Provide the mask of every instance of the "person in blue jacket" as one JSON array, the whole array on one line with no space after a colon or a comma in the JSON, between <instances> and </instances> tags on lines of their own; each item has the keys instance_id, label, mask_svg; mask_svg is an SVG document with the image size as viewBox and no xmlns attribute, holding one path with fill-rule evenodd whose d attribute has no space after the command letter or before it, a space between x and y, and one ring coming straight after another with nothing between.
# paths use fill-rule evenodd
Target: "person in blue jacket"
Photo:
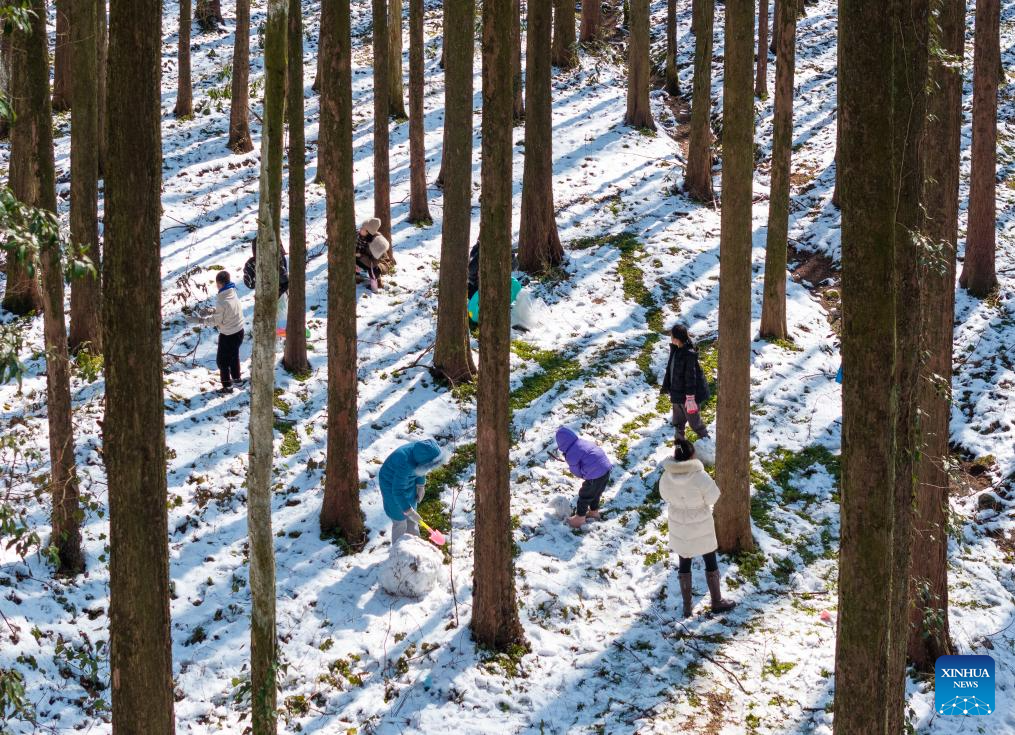
<instances>
[{"instance_id":1,"label":"person in blue jacket","mask_svg":"<svg viewBox=\"0 0 1015 735\"><path fill-rule=\"evenodd\" d=\"M415 510L424 495L426 474L442 464L447 459L437 442L431 439L407 443L393 451L382 464L378 478L385 513L392 522L391 548L400 536L406 533L414 533L419 536L418 525L405 515L408 510Z\"/></svg>"},{"instance_id":2,"label":"person in blue jacket","mask_svg":"<svg viewBox=\"0 0 1015 735\"><path fill-rule=\"evenodd\" d=\"M599 511L601 498L609 482L612 465L603 449L591 441L579 438L575 432L566 427L560 427L555 434L556 443L572 474L583 481L579 491L576 512L567 521L572 528L580 528L585 522L587 518L600 519Z\"/></svg>"}]
</instances>

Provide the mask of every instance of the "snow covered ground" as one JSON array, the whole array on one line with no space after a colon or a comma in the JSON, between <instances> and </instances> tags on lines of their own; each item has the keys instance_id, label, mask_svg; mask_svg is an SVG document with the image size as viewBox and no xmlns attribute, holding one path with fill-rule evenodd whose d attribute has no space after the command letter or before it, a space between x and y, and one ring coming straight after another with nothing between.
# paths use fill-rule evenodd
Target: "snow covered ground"
<instances>
[{"instance_id":1,"label":"snow covered ground","mask_svg":"<svg viewBox=\"0 0 1015 735\"><path fill-rule=\"evenodd\" d=\"M326 272L322 188L308 185L308 299L312 376L301 381L278 369L277 413L294 427L278 437L274 506L284 728L306 732L586 732L831 733L837 562L838 344L827 311L835 290L819 299L805 279L788 285L791 344L754 343L752 378L753 513L759 553L721 562L736 609L723 617L677 618L678 590L654 483L671 437L655 378L666 364L666 340L655 336L659 326L684 318L698 340L715 339L717 326L719 213L675 194L685 161L665 94L652 93L659 132L650 136L622 125L625 93L622 57L608 48L581 56L580 69L554 76L555 202L568 257L559 275L528 285L547 305L543 328L519 336L512 355L514 424L512 504L519 602L531 653L495 656L476 649L469 635L472 559L474 398L441 389L414 359L433 342L441 213L440 191L431 189L432 228L408 225L408 125L392 125L393 231L399 266L382 293L359 295L360 468L369 541L363 553L349 557L317 531L324 465ZM174 120L177 5L167 2L163 20L163 301L176 717L180 733L242 732L246 724L249 597L245 557L247 396L215 394L214 333L193 331L181 309L211 302L215 266L239 273L255 231L258 154L233 155L226 149L232 6L227 0L225 33L194 33L195 115L189 122ZM988 720L935 717L930 683L909 682L910 722L921 733L1015 732L1015 577L1013 357L1015 342L1015 78L1015 2L1003 2L1002 47L1007 75L1002 89L998 201L999 295L980 303L958 292L952 436L958 450L984 472L954 492L955 527L950 549L953 636L961 652L989 653L997 659L997 712ZM20 670L43 731L108 733L108 603L106 494L99 448L103 379L80 368L74 377L76 451L88 507L84 530L88 572L74 581L55 580L37 554L22 562L12 548L0 552L0 667ZM392 598L378 588L378 565L387 555L387 527L374 477L384 456L403 441L430 436L458 447L456 472L438 488L451 518L449 582L418 602ZM835 83L835 1L819 0L800 21L791 238L812 271L814 252L839 261L838 212L832 207ZM24 358L32 370L23 387L0 385L0 426L21 445L0 448L14 483L1 491L27 497L27 521L46 538L47 499L30 495L47 467L41 319L26 327ZM603 520L574 533L554 518L549 499L578 486L547 453L561 423L601 442L616 463ZM356 0L353 11L357 215L372 216L369 2ZM429 180L439 168L443 98L439 58L440 4L430 2L427 26L426 124ZM760 315L772 109L771 101L757 102L759 155L754 214L754 332ZM309 90L315 67L318 3L305 1L308 181L315 175L318 99ZM69 116L58 117L57 166L62 208L69 196ZM255 2L251 105L258 112L263 92L257 35L265 10ZM690 88L689 3L680 3L681 85ZM721 100L722 4L717 6L714 91ZM968 167L971 36L967 47L964 158ZM661 44L665 2L654 1L654 32ZM979 506L988 485L1000 493L1000 510ZM15 719L4 725L16 734L36 731L31 723ZM515 156L516 210L520 203L521 145ZM241 288L246 317L252 319L253 294ZM696 597L705 596L702 568L695 566Z\"/></svg>"}]
</instances>

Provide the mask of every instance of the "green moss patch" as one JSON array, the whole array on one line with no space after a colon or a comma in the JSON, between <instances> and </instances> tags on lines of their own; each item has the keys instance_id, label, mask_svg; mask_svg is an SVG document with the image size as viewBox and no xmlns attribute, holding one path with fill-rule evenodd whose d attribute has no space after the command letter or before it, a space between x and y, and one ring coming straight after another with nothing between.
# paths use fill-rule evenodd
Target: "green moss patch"
<instances>
[{"instance_id":1,"label":"green moss patch","mask_svg":"<svg viewBox=\"0 0 1015 735\"><path fill-rule=\"evenodd\" d=\"M450 519L447 506L441 499L441 495L444 490L458 483L463 475L476 462L476 443L469 443L456 448L446 464L430 472L427 477L424 498L419 504L418 511L423 520L433 528L447 530L450 526Z\"/></svg>"},{"instance_id":2,"label":"green moss patch","mask_svg":"<svg viewBox=\"0 0 1015 735\"><path fill-rule=\"evenodd\" d=\"M581 366L578 360L557 352L539 349L521 340L514 340L512 344L511 350L522 359L536 362L542 371L524 378L521 385L511 393L509 404L512 411L527 407L559 382L575 380L582 374Z\"/></svg>"}]
</instances>

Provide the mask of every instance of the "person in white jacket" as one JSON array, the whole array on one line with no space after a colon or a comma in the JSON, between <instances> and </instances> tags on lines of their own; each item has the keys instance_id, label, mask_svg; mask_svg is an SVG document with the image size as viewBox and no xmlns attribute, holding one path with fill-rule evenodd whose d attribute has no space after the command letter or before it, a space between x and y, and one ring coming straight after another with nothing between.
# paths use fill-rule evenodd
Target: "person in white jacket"
<instances>
[{"instance_id":1,"label":"person in white jacket","mask_svg":"<svg viewBox=\"0 0 1015 735\"><path fill-rule=\"evenodd\" d=\"M204 323L217 328L219 333L216 361L222 384L220 393L229 393L233 390L232 385L241 383L239 351L244 337L244 325L242 307L234 284L228 271L220 270L215 277L218 290L216 305L211 313L203 319Z\"/></svg>"},{"instance_id":2,"label":"person in white jacket","mask_svg":"<svg viewBox=\"0 0 1015 735\"><path fill-rule=\"evenodd\" d=\"M696 458L694 445L682 437L677 437L674 457L665 460L659 486L660 495L668 504L669 547L679 556L679 581L682 597L684 618L691 616L693 606L691 564L694 556L703 556L713 612L724 612L734 608L736 603L722 598L716 552L718 545L715 533L712 508L720 496L720 491L714 480L705 472L703 463Z\"/></svg>"}]
</instances>

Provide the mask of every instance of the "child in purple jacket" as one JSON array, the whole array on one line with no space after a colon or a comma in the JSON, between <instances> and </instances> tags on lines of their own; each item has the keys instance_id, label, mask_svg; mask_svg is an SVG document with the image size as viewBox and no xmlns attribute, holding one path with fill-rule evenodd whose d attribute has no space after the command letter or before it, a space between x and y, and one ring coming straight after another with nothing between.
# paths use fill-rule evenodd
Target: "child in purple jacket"
<instances>
[{"instance_id":1,"label":"child in purple jacket","mask_svg":"<svg viewBox=\"0 0 1015 735\"><path fill-rule=\"evenodd\" d=\"M572 474L583 480L579 492L576 513L566 521L573 528L580 528L585 522L587 518L598 519L601 498L609 482L612 465L603 450L593 442L579 438L575 432L565 426L556 431L556 444L563 455Z\"/></svg>"}]
</instances>

